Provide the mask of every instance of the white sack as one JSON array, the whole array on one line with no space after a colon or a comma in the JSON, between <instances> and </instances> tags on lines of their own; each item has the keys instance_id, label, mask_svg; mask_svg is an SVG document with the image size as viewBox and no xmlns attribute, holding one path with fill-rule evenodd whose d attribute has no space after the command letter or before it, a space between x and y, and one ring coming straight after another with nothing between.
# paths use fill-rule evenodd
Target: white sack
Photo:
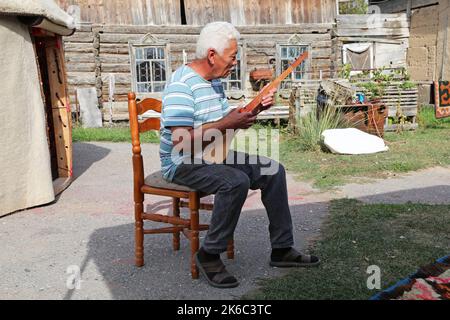
<instances>
[{"instance_id":1,"label":"white sack","mask_svg":"<svg viewBox=\"0 0 450 320\"><path fill-rule=\"evenodd\" d=\"M324 144L331 152L341 154L368 154L386 151L389 149L385 144L383 139L354 128L348 128L344 129L330 129L326 130L321 134L324 139Z\"/></svg>"}]
</instances>

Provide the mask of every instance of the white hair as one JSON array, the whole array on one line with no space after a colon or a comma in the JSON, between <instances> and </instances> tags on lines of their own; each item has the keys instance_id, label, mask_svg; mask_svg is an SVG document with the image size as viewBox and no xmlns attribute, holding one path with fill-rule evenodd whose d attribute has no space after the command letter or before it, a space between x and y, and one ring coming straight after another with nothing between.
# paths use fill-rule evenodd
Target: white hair
<instances>
[{"instance_id":1,"label":"white hair","mask_svg":"<svg viewBox=\"0 0 450 320\"><path fill-rule=\"evenodd\" d=\"M215 50L220 54L223 54L224 50L228 47L230 40L234 40L238 41L240 37L240 34L232 24L224 21L217 22L213 22L206 25L204 27L201 31L197 42L196 49L196 59L202 59L206 57L209 49L211 48Z\"/></svg>"}]
</instances>

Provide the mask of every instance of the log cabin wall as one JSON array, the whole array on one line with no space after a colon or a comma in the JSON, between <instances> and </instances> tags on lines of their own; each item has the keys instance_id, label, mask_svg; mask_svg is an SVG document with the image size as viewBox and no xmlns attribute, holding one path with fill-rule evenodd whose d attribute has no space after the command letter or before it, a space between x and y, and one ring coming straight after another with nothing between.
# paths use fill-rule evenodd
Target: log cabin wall
<instances>
[{"instance_id":1,"label":"log cabin wall","mask_svg":"<svg viewBox=\"0 0 450 320\"><path fill-rule=\"evenodd\" d=\"M188 61L194 58L196 40L203 25L214 20L224 20L234 23L241 34L241 43L243 50L243 88L241 92L228 95L232 104L240 98L251 99L257 92L253 90L248 75L253 69L268 68L270 60L277 59L277 44L287 44L292 36L297 35L296 40L303 45L307 45L311 52L305 75L305 79L318 79L321 72L323 79L331 76L335 66L331 58L332 52L332 40L331 36L335 14L335 0L287 1L268 0L252 1L237 0L213 1L208 0L194 1L189 0L179 1L132 0L124 1L59 0L60 6L66 9L74 5L79 6L82 24L73 36L64 38L71 105L76 105L75 90L81 87L97 87L100 107L109 101L109 77L114 74L114 114L121 114L125 117L127 94L132 88L131 58L129 51L129 42L138 41L148 34L158 40L169 43L170 70L173 71L183 64L183 48L186 52ZM280 104L287 107L287 100L290 92L280 92ZM179 7L184 2L184 11Z\"/></svg>"}]
</instances>

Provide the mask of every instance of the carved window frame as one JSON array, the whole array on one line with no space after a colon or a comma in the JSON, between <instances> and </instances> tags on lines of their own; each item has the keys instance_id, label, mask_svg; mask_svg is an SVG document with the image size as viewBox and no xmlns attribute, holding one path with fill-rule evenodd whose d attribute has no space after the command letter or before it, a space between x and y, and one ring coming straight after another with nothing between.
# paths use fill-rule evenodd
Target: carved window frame
<instances>
[{"instance_id":1,"label":"carved window frame","mask_svg":"<svg viewBox=\"0 0 450 320\"><path fill-rule=\"evenodd\" d=\"M143 59L150 61L164 61L165 65L165 80L159 82L164 82L164 86L170 80L171 74L170 47L170 42L163 40L157 38L151 34L147 34L137 41L130 41L129 44L130 66L131 72L131 86L136 95L143 98L150 97L160 99L162 98L163 90L159 91L143 92L138 91L137 71L136 70L137 62L136 53L136 49L157 48L162 48L164 53L164 58L158 59ZM153 79L150 78L150 83L153 88Z\"/></svg>"}]
</instances>

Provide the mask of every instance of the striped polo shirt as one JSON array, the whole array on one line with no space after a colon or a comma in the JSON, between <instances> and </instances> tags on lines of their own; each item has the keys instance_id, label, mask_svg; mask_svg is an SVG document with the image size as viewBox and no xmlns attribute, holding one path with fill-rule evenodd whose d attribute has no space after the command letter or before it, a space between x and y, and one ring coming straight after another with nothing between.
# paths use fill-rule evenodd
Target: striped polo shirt
<instances>
[{"instance_id":1,"label":"striped polo shirt","mask_svg":"<svg viewBox=\"0 0 450 320\"><path fill-rule=\"evenodd\" d=\"M188 153L172 155L173 144L170 127L175 126L187 126L195 128L209 122L213 122L219 120L225 116L230 110L220 79L216 79L211 81L206 80L189 67L185 65L176 70L167 84L163 93L162 106L160 136L160 151L161 169L164 180L172 181L174 175L177 167L185 158L190 158L192 154Z\"/></svg>"}]
</instances>

